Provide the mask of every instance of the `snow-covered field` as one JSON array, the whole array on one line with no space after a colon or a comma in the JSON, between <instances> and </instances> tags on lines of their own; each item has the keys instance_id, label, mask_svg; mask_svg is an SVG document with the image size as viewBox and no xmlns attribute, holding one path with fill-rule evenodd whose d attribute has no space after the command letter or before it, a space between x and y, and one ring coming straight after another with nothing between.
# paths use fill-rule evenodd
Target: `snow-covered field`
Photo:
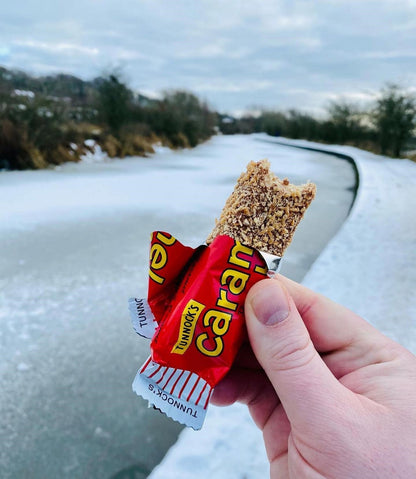
<instances>
[{"instance_id":1,"label":"snow-covered field","mask_svg":"<svg viewBox=\"0 0 416 479\"><path fill-rule=\"evenodd\" d=\"M303 281L305 285L324 294L354 310L388 335L416 353L416 223L415 219L416 203L416 164L409 161L388 159L365 152L352 147L336 146L326 147L308 142L278 139L277 141L295 145L312 146L349 155L355 160L360 174L360 184L358 194L353 210L345 223L314 264ZM268 464L263 448L261 434L252 423L244 406L236 405L223 409L210 406L203 431L184 430L161 464L151 474L150 479L223 479L257 479L268 477Z\"/></svg>"}]
</instances>

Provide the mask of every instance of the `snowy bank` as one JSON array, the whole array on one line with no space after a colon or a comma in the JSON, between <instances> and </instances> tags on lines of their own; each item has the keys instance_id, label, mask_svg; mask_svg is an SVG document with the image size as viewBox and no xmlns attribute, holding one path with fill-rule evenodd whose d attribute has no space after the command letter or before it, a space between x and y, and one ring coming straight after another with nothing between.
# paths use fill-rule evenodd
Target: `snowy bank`
<instances>
[{"instance_id":1,"label":"snowy bank","mask_svg":"<svg viewBox=\"0 0 416 479\"><path fill-rule=\"evenodd\" d=\"M352 157L359 171L360 181L357 197L350 215L337 235L332 239L308 273L303 282L307 286L324 294L348 307L364 317L387 335L416 353L416 304L414 290L416 283L416 223L413 218L416 207L416 164L408 160L397 160L381 157L352 147L342 146L326 146L310 142L278 139L257 135L266 140L296 146L314 147ZM212 479L258 479L268 477L269 471L267 460L263 447L261 434L252 423L245 406L236 405L226 408L210 407L203 431L184 430L163 461L149 477L153 479Z\"/></svg>"}]
</instances>

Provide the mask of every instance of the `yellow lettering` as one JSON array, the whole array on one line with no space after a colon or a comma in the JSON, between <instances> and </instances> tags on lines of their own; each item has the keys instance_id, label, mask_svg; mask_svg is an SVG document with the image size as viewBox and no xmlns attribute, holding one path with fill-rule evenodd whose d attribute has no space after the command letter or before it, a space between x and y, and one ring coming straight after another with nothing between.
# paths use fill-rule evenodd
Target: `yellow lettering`
<instances>
[{"instance_id":1,"label":"yellow lettering","mask_svg":"<svg viewBox=\"0 0 416 479\"><path fill-rule=\"evenodd\" d=\"M206 348L204 344L206 340L210 339L209 338L207 333L202 333L197 337L196 344L196 345L199 351L206 356L215 357L219 356L222 352L223 348L223 342L221 338L217 337L213 338L215 343L215 348L212 350Z\"/></svg>"},{"instance_id":2,"label":"yellow lettering","mask_svg":"<svg viewBox=\"0 0 416 479\"><path fill-rule=\"evenodd\" d=\"M196 345L199 351L203 354L212 357L219 356L222 352L224 347L222 337L229 329L232 318L232 314L212 309L205 313L203 320L203 325L206 327L211 327L212 332L214 335L211 340L215 343L214 349L210 349L206 346L206 342L210 340L209 334L205 332L198 335L196 339Z\"/></svg>"},{"instance_id":3,"label":"yellow lettering","mask_svg":"<svg viewBox=\"0 0 416 479\"><path fill-rule=\"evenodd\" d=\"M192 342L197 322L202 311L205 307L205 305L196 301L191 299L187 304L184 309L181 316L181 321L178 338L176 343L172 349L171 353L182 355L184 354L191 344Z\"/></svg>"},{"instance_id":4,"label":"yellow lettering","mask_svg":"<svg viewBox=\"0 0 416 479\"><path fill-rule=\"evenodd\" d=\"M216 337L217 336L222 336L227 333L227 332L229 328L232 317L233 316L229 313L218 312L219 314L214 315L213 318L214 318L212 324L212 330Z\"/></svg>"},{"instance_id":5,"label":"yellow lettering","mask_svg":"<svg viewBox=\"0 0 416 479\"><path fill-rule=\"evenodd\" d=\"M235 311L237 307L237 304L232 302L228 300L227 295L227 290L222 288L220 288L220 292L219 297L216 303L216 305L230 310Z\"/></svg>"},{"instance_id":6,"label":"yellow lettering","mask_svg":"<svg viewBox=\"0 0 416 479\"><path fill-rule=\"evenodd\" d=\"M249 256L253 255L254 251L252 248L242 245L240 241L236 241L236 243L231 250L230 256L229 259L229 263L237 265L242 267L246 269L250 269L250 262L239 257L238 256L239 253L245 254Z\"/></svg>"},{"instance_id":7,"label":"yellow lettering","mask_svg":"<svg viewBox=\"0 0 416 479\"><path fill-rule=\"evenodd\" d=\"M232 269L228 269L223 272L220 280L222 285L227 284L231 293L237 295L244 291L246 285L249 278L249 274L241 272L237 270Z\"/></svg>"},{"instance_id":8,"label":"yellow lettering","mask_svg":"<svg viewBox=\"0 0 416 479\"><path fill-rule=\"evenodd\" d=\"M162 268L166 265L167 259L167 255L166 251L161 244L154 243L151 249L150 256L150 262L151 268L158 270Z\"/></svg>"},{"instance_id":9,"label":"yellow lettering","mask_svg":"<svg viewBox=\"0 0 416 479\"><path fill-rule=\"evenodd\" d=\"M218 310L212 309L206 312L203 319L203 324L206 328L210 326L212 321L216 321L229 319L228 320L228 324L231 320L233 316L229 313L226 313Z\"/></svg>"},{"instance_id":10,"label":"yellow lettering","mask_svg":"<svg viewBox=\"0 0 416 479\"><path fill-rule=\"evenodd\" d=\"M167 253L163 246L157 243L152 245L150 253L150 263L149 276L156 282L160 284L164 283L164 278L156 273L155 274L154 270L158 270L162 268L166 265L167 261Z\"/></svg>"},{"instance_id":11,"label":"yellow lettering","mask_svg":"<svg viewBox=\"0 0 416 479\"><path fill-rule=\"evenodd\" d=\"M168 246L169 246L175 243L176 239L172 236L171 235L167 236L164 234L160 232L158 232L156 236L157 239L164 244Z\"/></svg>"},{"instance_id":12,"label":"yellow lettering","mask_svg":"<svg viewBox=\"0 0 416 479\"><path fill-rule=\"evenodd\" d=\"M165 279L165 278L162 277L155 273L150 269L149 270L149 274L150 278L154 280L156 282L160 284L164 284L163 283Z\"/></svg>"},{"instance_id":13,"label":"yellow lettering","mask_svg":"<svg viewBox=\"0 0 416 479\"><path fill-rule=\"evenodd\" d=\"M255 267L254 271L261 274L267 275L268 271L268 270L267 266L263 267L259 265L255 266Z\"/></svg>"}]
</instances>

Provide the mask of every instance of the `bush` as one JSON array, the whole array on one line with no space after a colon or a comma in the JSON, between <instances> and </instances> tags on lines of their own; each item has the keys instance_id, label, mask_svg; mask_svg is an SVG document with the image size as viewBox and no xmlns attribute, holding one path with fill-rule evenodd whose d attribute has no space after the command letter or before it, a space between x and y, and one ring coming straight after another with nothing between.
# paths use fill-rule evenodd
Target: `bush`
<instances>
[{"instance_id":1,"label":"bush","mask_svg":"<svg viewBox=\"0 0 416 479\"><path fill-rule=\"evenodd\" d=\"M191 146L187 136L184 133L180 132L170 137L170 143L171 147L175 149L182 148L188 148Z\"/></svg>"},{"instance_id":2,"label":"bush","mask_svg":"<svg viewBox=\"0 0 416 479\"><path fill-rule=\"evenodd\" d=\"M209 110L208 106L191 93L179 90L175 91L167 92L162 100L156 108L152 108L147 111L147 119L151 127L158 136L163 136L176 147L183 147L182 145L196 146L200 142L212 136L216 122L216 115Z\"/></svg>"},{"instance_id":3,"label":"bush","mask_svg":"<svg viewBox=\"0 0 416 479\"><path fill-rule=\"evenodd\" d=\"M61 75L33 78L25 73L0 69L0 168L22 169L44 167L48 164L57 165L65 161L78 161L85 148L85 139L94 139L110 157L133 155L144 156L154 151L152 145L158 141L176 148L183 148L196 145L213 135L217 119L216 114L210 111L207 105L191 93L184 91L167 92L162 100L154 100L132 92L121 79L118 72L86 82L70 75ZM16 93L16 89L27 91ZM70 145L78 145L78 150Z\"/></svg>"},{"instance_id":4,"label":"bush","mask_svg":"<svg viewBox=\"0 0 416 479\"><path fill-rule=\"evenodd\" d=\"M132 156L145 156L149 153L154 153L154 150L149 140L139 135L134 135L130 134L123 138L121 152L119 157Z\"/></svg>"},{"instance_id":5,"label":"bush","mask_svg":"<svg viewBox=\"0 0 416 479\"><path fill-rule=\"evenodd\" d=\"M42 169L46 168L50 165L42 153L36 147L30 146L27 149L27 154L25 158L25 162L20 169Z\"/></svg>"},{"instance_id":6,"label":"bush","mask_svg":"<svg viewBox=\"0 0 416 479\"><path fill-rule=\"evenodd\" d=\"M62 145L58 145L55 149L44 152L45 159L49 164L54 165L60 165L67 162L79 161L80 157L76 154L71 154L67 148Z\"/></svg>"},{"instance_id":7,"label":"bush","mask_svg":"<svg viewBox=\"0 0 416 479\"><path fill-rule=\"evenodd\" d=\"M122 146L119 140L117 140L114 136L110 135L107 135L101 145L103 150L104 151L105 151L110 158L113 158L121 156L122 148Z\"/></svg>"},{"instance_id":8,"label":"bush","mask_svg":"<svg viewBox=\"0 0 416 479\"><path fill-rule=\"evenodd\" d=\"M45 168L47 163L38 149L29 143L24 132L20 131L18 127L11 121L7 119L0 120L0 168L13 169L20 170Z\"/></svg>"}]
</instances>

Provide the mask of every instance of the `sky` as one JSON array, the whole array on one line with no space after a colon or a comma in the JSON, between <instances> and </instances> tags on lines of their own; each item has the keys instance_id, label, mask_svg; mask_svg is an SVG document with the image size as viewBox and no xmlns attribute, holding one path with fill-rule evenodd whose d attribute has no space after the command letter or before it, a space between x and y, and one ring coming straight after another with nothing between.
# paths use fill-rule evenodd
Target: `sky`
<instances>
[{"instance_id":1,"label":"sky","mask_svg":"<svg viewBox=\"0 0 416 479\"><path fill-rule=\"evenodd\" d=\"M26 0L22 2L3 2L0 17L0 65L21 69L39 75L63 72L89 79L116 68L122 71L125 80L132 89L155 97L165 90L183 88L193 91L218 111L235 114L260 108L299 109L320 115L332 99L364 103L371 100L386 82L397 82L412 91L416 91L416 0L112 0Z\"/></svg>"}]
</instances>

